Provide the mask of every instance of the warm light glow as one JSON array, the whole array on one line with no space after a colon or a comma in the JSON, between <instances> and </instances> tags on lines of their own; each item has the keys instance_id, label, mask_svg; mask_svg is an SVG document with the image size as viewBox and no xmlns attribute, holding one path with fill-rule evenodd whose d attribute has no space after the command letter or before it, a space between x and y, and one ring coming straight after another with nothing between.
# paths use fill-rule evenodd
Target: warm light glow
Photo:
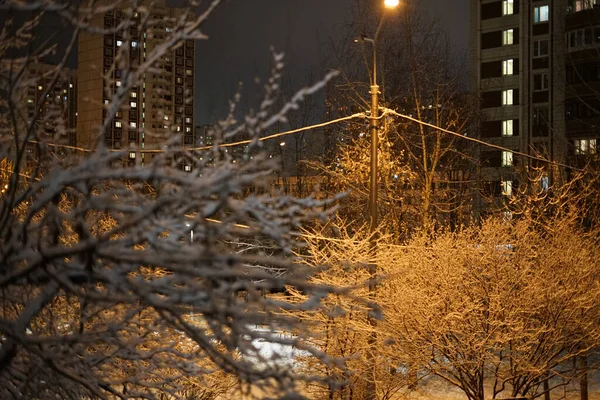
<instances>
[{"instance_id":1,"label":"warm light glow","mask_svg":"<svg viewBox=\"0 0 600 400\"><path fill-rule=\"evenodd\" d=\"M399 4L399 0L384 0L384 4L386 8L394 8L398 6Z\"/></svg>"}]
</instances>

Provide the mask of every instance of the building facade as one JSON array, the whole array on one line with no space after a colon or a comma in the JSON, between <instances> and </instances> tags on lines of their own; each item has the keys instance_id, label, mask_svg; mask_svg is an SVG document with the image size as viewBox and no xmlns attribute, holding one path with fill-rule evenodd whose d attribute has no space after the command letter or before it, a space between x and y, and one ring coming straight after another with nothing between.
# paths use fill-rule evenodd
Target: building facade
<instances>
[{"instance_id":1,"label":"building facade","mask_svg":"<svg viewBox=\"0 0 600 400\"><path fill-rule=\"evenodd\" d=\"M600 52L600 0L471 0L471 27L472 87L481 97L481 123L478 135L482 140L505 147L509 150L482 149L480 154L481 166L481 178L488 193L496 197L511 196L517 182L514 174L515 168L525 164L541 168L544 172L541 184L546 185L559 178L561 172L545 163L514 155L515 151L559 162L581 162L582 158L596 153L596 141L600 132L595 124L600 108L594 106L600 99L600 92L593 93L593 89L600 78Z\"/></svg>"},{"instance_id":2,"label":"building facade","mask_svg":"<svg viewBox=\"0 0 600 400\"><path fill-rule=\"evenodd\" d=\"M194 124L193 109L195 41L188 40L178 47L164 52L151 68L146 69L129 92L125 94L126 98L110 126L101 129L110 110L113 99L127 78L127 74L143 66L175 29L175 23L184 10L167 6L165 0L155 1L149 15L141 15L131 10L111 10L92 22L112 32L102 35L82 33L79 38L78 64L79 76L78 105L78 145L87 148L95 148L101 140L110 149L133 148L142 149L159 149L176 135L181 136L181 145L193 146L194 140ZM137 160L143 163L150 155L133 151L129 153L130 162ZM125 20L133 22L128 29L116 29Z\"/></svg>"},{"instance_id":3,"label":"building facade","mask_svg":"<svg viewBox=\"0 0 600 400\"><path fill-rule=\"evenodd\" d=\"M77 102L77 71L62 66L55 80L57 66L43 63L31 63L28 71L31 81L27 88L27 92L25 97L27 114L27 122L35 120L37 136L49 143L76 146Z\"/></svg>"}]
</instances>

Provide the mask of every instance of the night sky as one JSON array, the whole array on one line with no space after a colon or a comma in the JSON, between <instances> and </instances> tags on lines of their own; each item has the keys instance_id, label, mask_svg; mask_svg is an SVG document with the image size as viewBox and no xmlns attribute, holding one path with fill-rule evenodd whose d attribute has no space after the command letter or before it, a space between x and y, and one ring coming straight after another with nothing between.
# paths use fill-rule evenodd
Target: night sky
<instances>
[{"instance_id":1,"label":"night sky","mask_svg":"<svg viewBox=\"0 0 600 400\"><path fill-rule=\"evenodd\" d=\"M349 20L349 9L352 0L226 0L204 26L203 30L210 38L197 44L198 61L196 67L196 124L214 123L215 117L222 118L227 102L235 92L241 80L245 84L243 107L249 108L256 105L259 97L259 87L254 83L255 77L267 77L271 58L270 47L286 52L286 62L292 85L301 86L307 82L310 72L315 78L324 74L323 61L330 41L340 40L340 30L344 22ZM401 0L420 4L426 12L438 17L458 51L466 54L468 48L469 0Z\"/></svg>"},{"instance_id":2,"label":"night sky","mask_svg":"<svg viewBox=\"0 0 600 400\"><path fill-rule=\"evenodd\" d=\"M212 123L225 117L228 107L228 100L232 98L240 81L244 83L243 100L241 105L244 110L257 106L262 86L255 83L256 76L263 79L268 76L271 59L271 46L277 51L286 53L286 67L292 86L301 87L308 83L310 73L315 80L325 74L324 61L331 42L340 42L342 27L351 20L351 8L353 0L222 0L223 2L202 28L203 33L208 35L210 39L197 42L195 111L197 125ZM408 2L413 8L439 19L459 53L468 54L469 0L401 0L401 4ZM58 35L59 48L65 45L72 35L72 30L56 18L45 18L39 33L41 38L47 38L49 33ZM70 59L70 66L77 67L74 53ZM402 8L396 12L406 11Z\"/></svg>"}]
</instances>

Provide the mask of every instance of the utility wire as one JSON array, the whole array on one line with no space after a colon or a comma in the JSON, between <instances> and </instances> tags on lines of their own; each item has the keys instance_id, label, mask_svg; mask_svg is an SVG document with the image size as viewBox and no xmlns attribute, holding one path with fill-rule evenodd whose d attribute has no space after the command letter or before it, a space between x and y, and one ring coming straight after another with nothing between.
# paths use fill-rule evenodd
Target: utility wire
<instances>
[{"instance_id":1,"label":"utility wire","mask_svg":"<svg viewBox=\"0 0 600 400\"><path fill-rule=\"evenodd\" d=\"M399 117L422 125L427 126L445 133L488 147L511 152L522 157L543 162L546 163L571 169L580 172L591 172L587 170L569 165L555 161L554 161L528 154L505 147L487 142L453 131L425 122L404 114L398 113L397 111L387 108L383 108L384 115L391 114Z\"/></svg>"},{"instance_id":2,"label":"utility wire","mask_svg":"<svg viewBox=\"0 0 600 400\"><path fill-rule=\"evenodd\" d=\"M312 130L323 127L358 118L364 118L368 115L364 113L357 113L351 115L317 124L277 133L254 139L250 139L229 143L223 143L218 145L219 148L232 147L251 143L255 140L260 141L265 141L304 131ZM75 150L85 152L93 152L94 150L87 149L79 147L59 144L54 144L32 140L28 140L27 143L38 144L42 144L53 147ZM152 153L164 153L165 149L135 149L136 152L145 154ZM211 150L214 146L202 146L200 147L189 147L183 148L187 151ZM118 152L133 151L133 149L109 149L110 152Z\"/></svg>"},{"instance_id":3,"label":"utility wire","mask_svg":"<svg viewBox=\"0 0 600 400\"><path fill-rule=\"evenodd\" d=\"M522 157L565 168L580 172L591 173L586 169L577 167L556 161L552 161L542 157L536 156L491 143L434 125L417 119L408 115L402 114L392 109L382 107L382 113L377 119L381 119L388 115L393 115L437 130L483 146L509 152ZM229 143L223 143L218 145L219 148L233 147L252 143L254 140L265 141L285 136L304 131L312 130L323 127L354 119L368 117L367 113L362 112L317 124L286 131L273 134L255 139L250 139ZM73 146L40 142L29 139L28 143L41 143L53 147L75 150L85 152L93 152L94 150ZM164 153L165 149L135 149L135 151L142 154L149 154ZM191 151L210 150L214 146L203 146L199 147L185 148L186 151ZM120 152L133 151L134 149L109 149L110 152Z\"/></svg>"}]
</instances>

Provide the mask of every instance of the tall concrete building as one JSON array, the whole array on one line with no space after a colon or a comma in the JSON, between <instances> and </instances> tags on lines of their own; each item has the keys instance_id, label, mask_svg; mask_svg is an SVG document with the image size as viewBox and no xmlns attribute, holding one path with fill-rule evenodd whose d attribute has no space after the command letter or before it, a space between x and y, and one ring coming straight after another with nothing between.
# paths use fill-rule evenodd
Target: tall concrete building
<instances>
[{"instance_id":1,"label":"tall concrete building","mask_svg":"<svg viewBox=\"0 0 600 400\"><path fill-rule=\"evenodd\" d=\"M78 146L93 149L101 139L109 148L119 149L134 145L141 149L159 149L175 134L181 134L182 145L194 145L194 126L193 107L195 42L188 39L182 46L164 53L152 68L144 73L136 86L127 94L127 98L112 124L105 131L103 137L98 137L114 95L123 84L127 70L135 71L173 31L175 22L184 10L167 6L165 0L155 1L149 16L141 15L130 10L111 10L92 22L97 25L109 29L117 27L123 20L130 19L134 23L126 31L115 29L114 33L102 35L82 33L79 38L78 63L79 78L78 101ZM129 158L135 162L137 156L142 163L150 156L130 151Z\"/></svg>"},{"instance_id":2,"label":"tall concrete building","mask_svg":"<svg viewBox=\"0 0 600 400\"><path fill-rule=\"evenodd\" d=\"M31 63L28 72L31 79L31 84L27 89L25 97L27 113L27 122L35 119L37 133L42 136L44 140L58 144L75 146L76 142L77 107L77 71L62 67L55 82L54 78L56 73L57 66L43 63Z\"/></svg>"},{"instance_id":3,"label":"tall concrete building","mask_svg":"<svg viewBox=\"0 0 600 400\"><path fill-rule=\"evenodd\" d=\"M492 196L510 196L517 183L513 168L524 163L545 169L540 185L547 185L558 177L559 170L548 165L514 156L513 150L561 162L582 162L586 157L596 153L596 142L600 133L598 122L600 99L600 28L600 0L471 0L471 44L473 89L480 94L482 119L479 135L481 139L511 149L505 151L486 149L481 150L481 178Z\"/></svg>"}]
</instances>

